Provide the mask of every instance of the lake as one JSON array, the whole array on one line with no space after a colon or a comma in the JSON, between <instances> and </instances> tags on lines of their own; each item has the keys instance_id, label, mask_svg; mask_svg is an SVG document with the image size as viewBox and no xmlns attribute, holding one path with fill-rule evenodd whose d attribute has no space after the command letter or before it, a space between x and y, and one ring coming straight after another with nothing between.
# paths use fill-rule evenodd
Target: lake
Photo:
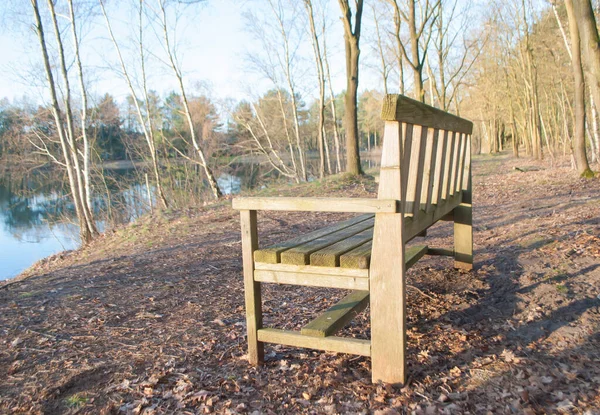
<instances>
[{"instance_id":1,"label":"lake","mask_svg":"<svg viewBox=\"0 0 600 415\"><path fill-rule=\"evenodd\" d=\"M7 174L0 178L0 281L14 277L39 260L62 251L76 249L80 243L73 205L65 189L62 176L45 172L39 172L20 176ZM129 222L150 211L150 202L145 181L131 168L106 170L103 180L95 184L96 194L93 201L96 217L105 218L97 223L101 231L116 224ZM225 194L236 194L243 190L250 189L267 184L278 178L263 165L242 161L230 165L222 171L216 172L219 185ZM374 168L380 160L364 159L363 168ZM310 160L309 170L316 171L318 160ZM186 186L176 182L175 186ZM181 191L189 191L187 187Z\"/></svg>"}]
</instances>

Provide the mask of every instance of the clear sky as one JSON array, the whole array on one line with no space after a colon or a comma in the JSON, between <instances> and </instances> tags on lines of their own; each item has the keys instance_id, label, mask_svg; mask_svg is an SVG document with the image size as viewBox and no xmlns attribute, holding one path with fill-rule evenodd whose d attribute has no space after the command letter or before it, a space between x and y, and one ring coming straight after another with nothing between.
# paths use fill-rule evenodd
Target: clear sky
<instances>
[{"instance_id":1,"label":"clear sky","mask_svg":"<svg viewBox=\"0 0 600 415\"><path fill-rule=\"evenodd\" d=\"M193 86L200 82L208 86L212 97L219 99L226 98L241 99L250 91L263 92L269 85L248 67L246 57L248 53L258 52L258 45L248 30L244 13L252 9L256 14L266 13L266 2L262 0L209 0L198 15L183 17L179 23L179 39L184 39L179 50L187 86ZM23 23L13 25L21 28L20 32L9 27L0 33L0 97L19 98L25 94L35 100L43 96L42 88L27 74L36 72L36 65L40 65L38 46L32 30L24 29L27 19L32 22L33 18L29 10L25 8L20 18ZM116 62L112 45L108 39L102 19L98 18L92 26L85 30L84 44L89 45L83 57L92 93L98 95L107 92L113 94L120 102L128 93L127 87L114 72ZM342 25L339 19L340 12L336 0L328 0L330 25L328 44L334 89L337 93L345 88ZM109 2L109 12L119 38L124 41L136 27L135 16L129 16L126 11L119 8L119 2ZM156 65L149 69L150 75L149 86L163 96L177 87L172 75L164 66ZM374 70L370 75L363 70L361 89L374 87L381 83ZM369 51L363 50L361 57L363 64ZM304 56L311 58L312 49L306 49ZM124 49L126 56L134 56L135 52ZM304 38L305 47L310 48L309 37ZM304 95L311 95L316 91L304 89ZM37 67L37 73L41 73L41 67ZM307 68L313 63L305 62ZM316 87L316 81L309 82ZM50 26L45 30L50 33Z\"/></svg>"}]
</instances>

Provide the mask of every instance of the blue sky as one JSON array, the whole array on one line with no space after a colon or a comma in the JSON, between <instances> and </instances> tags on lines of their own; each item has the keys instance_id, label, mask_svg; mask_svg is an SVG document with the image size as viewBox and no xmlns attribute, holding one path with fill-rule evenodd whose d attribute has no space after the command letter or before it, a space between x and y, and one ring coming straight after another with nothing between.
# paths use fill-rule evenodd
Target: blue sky
<instances>
[{"instance_id":1,"label":"blue sky","mask_svg":"<svg viewBox=\"0 0 600 415\"><path fill-rule=\"evenodd\" d=\"M257 93L265 90L270 86L254 72L249 70L245 56L257 50L257 44L247 29L244 13L249 10L259 13L265 12L266 2L258 0L210 0L194 18L183 17L179 23L179 38L184 39L179 50L187 87L193 87L199 83L207 85L210 96L217 99L232 98L236 100L244 98L249 91ZM27 95L35 101L44 96L43 88L39 86L40 82L25 74L33 72L39 63L37 42L32 31L24 29L25 25L21 23L19 32L9 27L0 33L0 54L3 58L0 67L0 98L5 97L12 99ZM128 93L127 87L110 67L116 64L111 43L107 39L106 31L102 19L96 19L96 23L85 31L84 44L89 45L83 57L84 64L90 66L87 72L92 94L97 96L107 92L112 94L121 102ZM345 88L342 25L338 18L340 11L336 0L328 0L331 25L328 42L334 89L337 93ZM125 39L136 26L133 16L128 16L126 11L118 8L119 2L109 2L109 11L118 37ZM166 68L159 65L150 68L149 86L163 96L176 88L174 79ZM369 75L363 69L362 88L376 86L380 81L375 72L370 75L372 82L367 79ZM24 7L24 13L20 19L24 22L33 20L30 10ZM309 40L307 36L304 41L306 49L304 55L312 58ZM360 58L364 62L368 54L366 45ZM307 87L304 91L305 96L316 92ZM315 81L306 80L307 84L317 85Z\"/></svg>"}]
</instances>

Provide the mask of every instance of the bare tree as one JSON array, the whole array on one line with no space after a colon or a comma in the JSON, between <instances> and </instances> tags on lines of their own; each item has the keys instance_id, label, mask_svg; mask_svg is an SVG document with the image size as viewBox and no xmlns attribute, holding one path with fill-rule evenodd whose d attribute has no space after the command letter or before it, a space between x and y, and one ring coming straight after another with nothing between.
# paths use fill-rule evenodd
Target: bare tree
<instances>
[{"instance_id":1,"label":"bare tree","mask_svg":"<svg viewBox=\"0 0 600 415\"><path fill-rule=\"evenodd\" d=\"M573 153L578 172L583 176L593 175L589 167L587 159L585 141L585 90L584 77L581 59L581 51L578 24L573 7L573 0L565 0L566 7L569 21L569 30L572 48L571 53L574 80L575 98L574 104L575 110L575 127L573 145Z\"/></svg>"},{"instance_id":2,"label":"bare tree","mask_svg":"<svg viewBox=\"0 0 600 415\"><path fill-rule=\"evenodd\" d=\"M573 8L573 12L578 25L581 42L582 54L585 59L585 66L588 76L591 91L593 96L593 101L597 106L600 101L600 38L598 32L597 25L592 5L590 0L575 0L572 2ZM600 143L596 142L597 152L597 156L600 157Z\"/></svg>"},{"instance_id":3,"label":"bare tree","mask_svg":"<svg viewBox=\"0 0 600 415\"><path fill-rule=\"evenodd\" d=\"M35 26L45 69L47 84L50 93L52 111L61 148L63 161L53 158L66 168L72 197L78 219L81 239L85 243L91 241L98 233L92 213L88 206L86 199L86 191L83 176L83 172L80 166L79 153L77 146L73 124L71 100L67 69L62 39L53 2L48 0L48 5L55 34L56 45L59 56L59 65L63 79L65 95L63 102L65 110L64 115L58 97L57 87L51 67L48 46L41 17L39 5L37 0L30 0L35 19Z\"/></svg>"},{"instance_id":4,"label":"bare tree","mask_svg":"<svg viewBox=\"0 0 600 415\"><path fill-rule=\"evenodd\" d=\"M401 7L399 0L387 0L394 9L394 17L396 28L396 34L397 44L404 58L408 63L413 72L414 94L414 98L424 103L425 99L425 92L423 80L423 72L429 45L433 33L432 26L436 19L441 5L441 0L406 0L407 6L407 10ZM410 56L406 47L400 38L400 21L404 21L407 25L410 38ZM420 12L417 17L417 8Z\"/></svg>"},{"instance_id":5,"label":"bare tree","mask_svg":"<svg viewBox=\"0 0 600 415\"><path fill-rule=\"evenodd\" d=\"M338 173L342 171L341 162L340 136L338 126L338 118L335 103L335 96L332 87L331 75L327 50L325 31L325 20L323 19L322 35L323 41L323 59L326 76L329 95L329 103L332 116L332 122L334 138L334 143L336 155L336 167Z\"/></svg>"},{"instance_id":6,"label":"bare tree","mask_svg":"<svg viewBox=\"0 0 600 415\"><path fill-rule=\"evenodd\" d=\"M146 104L146 115L145 117L139 102L138 96L133 85L133 82L122 55L120 47L115 36L104 4L106 0L99 0L106 27L116 52L121 68L121 73L126 82L134 103L139 123L145 138L150 153L155 181L156 181L156 193L163 207L167 209L168 205L162 186L158 160L158 156L154 140L154 133L152 124L150 121L150 113L148 93L145 66L145 58L143 38L143 0L140 0L138 12L138 28L139 32L138 47L142 73L141 77L143 98Z\"/></svg>"},{"instance_id":7,"label":"bare tree","mask_svg":"<svg viewBox=\"0 0 600 415\"><path fill-rule=\"evenodd\" d=\"M359 142L357 96L359 77L359 62L360 50L359 45L361 30L361 25L363 6L363 0L355 0L354 22L352 18L352 10L349 4L349 0L338 0L342 14L342 20L344 27L345 50L346 56L346 76L347 86L345 98L345 119L346 141L346 172L352 174L362 174L358 142Z\"/></svg>"},{"instance_id":8,"label":"bare tree","mask_svg":"<svg viewBox=\"0 0 600 415\"><path fill-rule=\"evenodd\" d=\"M188 125L193 146L200 159L200 164L204 170L205 174L210 186L215 199L219 199L222 195L221 190L208 164L203 150L197 138L190 110L186 93L183 82L183 76L180 68L177 62L174 49L171 44L167 22L167 14L165 6L165 0L158 0L158 5L160 12L160 19L164 43L165 50L168 56L169 61L169 65L174 74L177 79L184 111Z\"/></svg>"},{"instance_id":9,"label":"bare tree","mask_svg":"<svg viewBox=\"0 0 600 415\"><path fill-rule=\"evenodd\" d=\"M329 159L329 153L326 146L324 122L325 120L325 76L320 44L316 29L315 22L312 0L304 0L304 5L308 16L315 63L319 87L319 102L318 106L319 116L317 137L318 135L318 143L320 158L319 174L321 179L324 177L325 169L325 150L327 150L327 169L328 173L331 173L331 167Z\"/></svg>"}]
</instances>

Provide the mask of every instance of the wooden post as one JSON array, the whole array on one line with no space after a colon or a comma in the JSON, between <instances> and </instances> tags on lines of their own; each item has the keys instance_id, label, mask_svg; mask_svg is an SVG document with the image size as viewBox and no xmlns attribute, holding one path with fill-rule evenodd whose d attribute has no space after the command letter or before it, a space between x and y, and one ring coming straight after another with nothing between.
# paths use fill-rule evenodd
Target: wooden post
<instances>
[{"instance_id":1,"label":"wooden post","mask_svg":"<svg viewBox=\"0 0 600 415\"><path fill-rule=\"evenodd\" d=\"M473 266L473 245L472 222L472 197L471 162L470 137L465 137L466 150L462 183L462 203L454 209L454 240L455 262L455 268L467 270L472 270Z\"/></svg>"},{"instance_id":2,"label":"wooden post","mask_svg":"<svg viewBox=\"0 0 600 415\"><path fill-rule=\"evenodd\" d=\"M371 351L373 382L381 381L394 384L406 382L405 358L406 352L406 307L405 284L405 254L403 236L403 219L406 203L402 199L401 206L401 213L388 213L376 214L373 238L373 245L370 272ZM406 184L411 153L406 154L402 149L401 125L397 122L387 121L385 127L378 197L401 199L402 185ZM405 142L410 143L410 135ZM401 162L401 155L406 155Z\"/></svg>"},{"instance_id":3,"label":"wooden post","mask_svg":"<svg viewBox=\"0 0 600 415\"><path fill-rule=\"evenodd\" d=\"M253 255L254 251L258 249L257 214L256 210L240 210L240 217L241 227L244 285L247 327L248 349L248 359L251 364L258 365L264 361L264 344L258 341L257 331L262 328L262 315L261 282L254 282L254 264Z\"/></svg>"}]
</instances>

